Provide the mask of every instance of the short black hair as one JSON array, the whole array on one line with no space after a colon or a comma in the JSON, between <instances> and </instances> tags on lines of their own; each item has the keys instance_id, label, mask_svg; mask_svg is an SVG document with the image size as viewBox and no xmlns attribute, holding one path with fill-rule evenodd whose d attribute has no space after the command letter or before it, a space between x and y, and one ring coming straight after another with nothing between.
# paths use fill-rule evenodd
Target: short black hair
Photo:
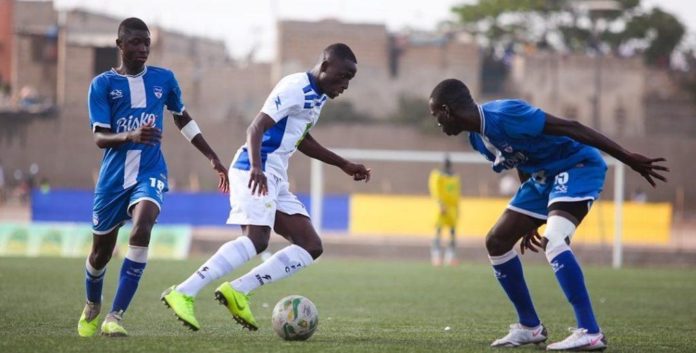
<instances>
[{"instance_id":1,"label":"short black hair","mask_svg":"<svg viewBox=\"0 0 696 353\"><path fill-rule=\"evenodd\" d=\"M349 46L343 43L335 43L326 47L323 52L323 58L326 59L329 57L335 57L346 60L349 60L356 64L357 64L357 60L355 55Z\"/></svg>"},{"instance_id":2,"label":"short black hair","mask_svg":"<svg viewBox=\"0 0 696 353\"><path fill-rule=\"evenodd\" d=\"M138 18L132 17L127 18L120 23L118 29L118 38L123 38L126 32L130 30L143 30L149 33L149 29L145 22Z\"/></svg>"},{"instance_id":3,"label":"short black hair","mask_svg":"<svg viewBox=\"0 0 696 353\"><path fill-rule=\"evenodd\" d=\"M430 97L436 104L444 104L451 107L460 106L467 108L475 104L475 103L467 86L461 81L457 79L445 79L438 84L433 90Z\"/></svg>"}]
</instances>

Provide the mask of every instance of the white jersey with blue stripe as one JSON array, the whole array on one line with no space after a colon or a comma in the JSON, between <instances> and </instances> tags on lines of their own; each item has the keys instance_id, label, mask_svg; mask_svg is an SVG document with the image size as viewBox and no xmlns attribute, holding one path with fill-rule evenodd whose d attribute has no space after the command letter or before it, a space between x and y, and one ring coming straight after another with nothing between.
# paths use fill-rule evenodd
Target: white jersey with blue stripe
<instances>
[{"instance_id":1,"label":"white jersey with blue stripe","mask_svg":"<svg viewBox=\"0 0 696 353\"><path fill-rule=\"evenodd\" d=\"M121 75L112 69L99 75L94 78L89 89L88 102L90 121L93 131L98 127L109 129L115 134L135 130L141 126L149 124L163 130L163 107L177 114L183 113L184 107L179 86L173 72L167 69L147 65L139 75ZM127 142L116 147L105 149L95 192L99 193L125 190L142 181L149 182L152 177L164 183L163 191L167 191L167 168L159 143L152 145Z\"/></svg>"},{"instance_id":2,"label":"white jersey with blue stripe","mask_svg":"<svg viewBox=\"0 0 696 353\"><path fill-rule=\"evenodd\" d=\"M277 123L264 133L261 145L261 160L263 171L287 180L288 161L304 137L317 122L322 108L328 97L321 92L316 83L315 78L308 73L303 72L289 75L281 79L267 98L262 108L261 112L272 118ZM250 170L250 162L248 149L246 144L238 149L232 164L233 169Z\"/></svg>"},{"instance_id":3,"label":"white jersey with blue stripe","mask_svg":"<svg viewBox=\"0 0 696 353\"><path fill-rule=\"evenodd\" d=\"M493 170L497 172L507 169L516 168L528 174L538 174L553 175L571 168L584 160L600 160L603 164L603 159L596 148L582 144L568 137L542 134L546 120L546 113L539 108L531 105L522 100L504 99L488 102L479 106L479 110L481 118L481 132L470 132L469 139L472 147L481 153L493 163Z\"/></svg>"}]
</instances>

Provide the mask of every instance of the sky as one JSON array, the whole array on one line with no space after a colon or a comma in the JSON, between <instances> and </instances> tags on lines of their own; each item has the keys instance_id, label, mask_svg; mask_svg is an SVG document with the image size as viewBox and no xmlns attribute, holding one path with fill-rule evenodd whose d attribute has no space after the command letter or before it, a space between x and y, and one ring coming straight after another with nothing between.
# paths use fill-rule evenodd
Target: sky
<instances>
[{"instance_id":1,"label":"sky","mask_svg":"<svg viewBox=\"0 0 696 353\"><path fill-rule=\"evenodd\" d=\"M236 58L252 57L257 60L270 61L274 54L275 42L275 20L280 19L292 19L314 21L330 18L348 22L386 24L388 29L394 31L410 28L420 30L434 30L439 22L450 19L454 19L450 11L451 6L463 3L473 3L474 0L272 0L196 0L192 1L176 0L53 0L59 9L82 8L123 18L133 16L141 18L151 25L157 25L184 33L224 40L231 55ZM643 0L644 7L650 8L656 5L676 15L689 29L692 39L696 26L696 0Z\"/></svg>"}]
</instances>

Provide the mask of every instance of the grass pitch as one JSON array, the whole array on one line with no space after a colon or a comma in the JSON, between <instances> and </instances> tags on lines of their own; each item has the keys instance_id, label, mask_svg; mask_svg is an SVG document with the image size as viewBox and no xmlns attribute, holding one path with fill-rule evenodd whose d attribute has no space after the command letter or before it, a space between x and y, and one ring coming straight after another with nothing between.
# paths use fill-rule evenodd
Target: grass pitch
<instances>
[{"instance_id":1,"label":"grass pitch","mask_svg":"<svg viewBox=\"0 0 696 353\"><path fill-rule=\"evenodd\" d=\"M159 300L160 293L170 285L180 282L202 263L203 259L184 261L153 261L149 264L124 323L130 338L77 337L76 326L84 300L84 259L30 258L0 258L0 352L14 353L27 352L144 352L289 352L307 353L318 352L495 352L488 346L494 338L505 335L509 324L517 321L513 309L498 285L489 266L477 264L465 264L455 268L434 268L425 262L408 262L324 259L293 277L257 290L252 298L252 308L261 327L259 331L251 333L241 329L222 306L212 299L217 282L201 291L197 301L197 316L202 325L201 331L192 332L184 328ZM599 321L609 340L609 352L696 352L696 271L669 269L626 269L617 271L605 268L588 267L585 274ZM547 265L526 267L526 276L538 311L549 330L551 341L560 340L568 334L566 329L574 324L573 314ZM270 324L271 311L277 300L289 294L300 294L308 297L317 305L320 315L318 331L307 342L285 342L275 335ZM110 307L121 261L114 258L107 272L104 297L106 310ZM541 347L516 348L515 352L539 352ZM233 276L243 273L241 268Z\"/></svg>"}]
</instances>

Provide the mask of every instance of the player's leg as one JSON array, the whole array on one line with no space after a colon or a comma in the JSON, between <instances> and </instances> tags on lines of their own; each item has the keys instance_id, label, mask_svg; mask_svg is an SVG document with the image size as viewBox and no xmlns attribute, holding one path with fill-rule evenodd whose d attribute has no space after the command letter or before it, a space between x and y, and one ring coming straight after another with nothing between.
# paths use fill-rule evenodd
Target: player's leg
<instances>
[{"instance_id":1,"label":"player's leg","mask_svg":"<svg viewBox=\"0 0 696 353\"><path fill-rule=\"evenodd\" d=\"M440 221L438 218L438 223L435 228L435 235L432 241L431 248L431 264L434 266L439 266L442 264L441 255L441 230Z\"/></svg>"},{"instance_id":2,"label":"player's leg","mask_svg":"<svg viewBox=\"0 0 696 353\"><path fill-rule=\"evenodd\" d=\"M200 325L195 316L195 298L200 290L214 281L228 274L248 261L258 253L257 246L263 250L267 246L262 246L264 236L257 233L269 233L269 227L260 227L268 230L256 230L254 226L242 226L243 235L222 245L213 255L183 282L164 291L161 298L165 305L171 308L179 319L186 326L195 331L200 329ZM266 234L265 239L271 235ZM267 244L267 238L264 243ZM255 239L256 243L251 240Z\"/></svg>"},{"instance_id":3,"label":"player's leg","mask_svg":"<svg viewBox=\"0 0 696 353\"><path fill-rule=\"evenodd\" d=\"M78 334L83 337L93 336L98 330L98 320L101 309L103 282L107 265L111 258L116 244L118 231L124 220L128 218L126 211L129 194L122 191L111 193L97 193L94 198L93 215L93 237L92 248L85 264L85 283L87 302L78 321Z\"/></svg>"},{"instance_id":4,"label":"player's leg","mask_svg":"<svg viewBox=\"0 0 696 353\"><path fill-rule=\"evenodd\" d=\"M586 287L582 270L569 245L576 228L587 213L590 206L589 200L579 202L559 202L551 205L546 229L544 235L545 250L546 256L553 270L559 284L574 311L577 323L577 329L573 330L570 336L563 341L550 344L547 348L551 350L602 350L606 348L607 342L596 321L588 291Z\"/></svg>"},{"instance_id":5,"label":"player's leg","mask_svg":"<svg viewBox=\"0 0 696 353\"><path fill-rule=\"evenodd\" d=\"M243 247L233 251L232 256L248 258L262 252L267 248L270 237L270 231L275 221L278 191L278 185L282 180L271 174L266 173L268 190L267 195L262 196L252 195L248 186L249 172L231 167L229 171L230 181L230 200L232 208L227 223L244 225L242 229L245 235L243 241ZM254 317L250 310L247 286L251 283L265 279L252 276L247 273L238 279L231 282L223 282L215 291L215 297L221 304L225 305L236 321L249 330L254 330L258 328Z\"/></svg>"},{"instance_id":6,"label":"player's leg","mask_svg":"<svg viewBox=\"0 0 696 353\"><path fill-rule=\"evenodd\" d=\"M595 161L587 161L570 170L560 173L555 177L552 189L549 194L549 216L544 234L544 240L546 256L565 295L574 310L577 322L577 327L568 338L560 342L550 344L546 349L553 350L602 350L606 348L606 340L596 321L582 271L578 262L569 245L571 238L577 227L589 211L593 200L597 199L603 186L606 170L605 162L599 158Z\"/></svg>"},{"instance_id":7,"label":"player's leg","mask_svg":"<svg viewBox=\"0 0 696 353\"><path fill-rule=\"evenodd\" d=\"M200 325L195 317L195 298L201 289L216 280L228 274L248 261L258 253L257 248L265 249L270 233L270 227L273 221L267 210L266 203L274 204L272 200L265 197L254 197L248 188L249 172L230 167L229 172L230 190L229 194L231 209L227 224L269 224L256 230L256 226L242 226L242 236L225 243L203 264L184 281L165 290L162 294L161 299L165 305L172 309L180 321L193 330L198 330ZM273 191L274 186L270 182L269 191Z\"/></svg>"},{"instance_id":8,"label":"player's leg","mask_svg":"<svg viewBox=\"0 0 696 353\"><path fill-rule=\"evenodd\" d=\"M445 249L444 262L445 264L451 266L457 265L456 250L456 231L457 223L458 211L457 207L452 207L448 212L448 226L450 231L449 234L449 241L446 250Z\"/></svg>"},{"instance_id":9,"label":"player's leg","mask_svg":"<svg viewBox=\"0 0 696 353\"><path fill-rule=\"evenodd\" d=\"M123 316L135 294L147 263L148 249L151 231L160 212L160 205L158 200L142 197L144 198L136 198L128 208L132 214L133 224L129 240L128 250L122 264L119 276L119 281L111 310L102 325L102 335L109 336L126 336L127 334L121 323ZM134 198L139 194L135 191Z\"/></svg>"},{"instance_id":10,"label":"player's leg","mask_svg":"<svg viewBox=\"0 0 696 353\"><path fill-rule=\"evenodd\" d=\"M454 225L450 228L449 237L449 241L445 253L444 258L444 262L446 265L453 266L457 265L458 261L456 255L456 228Z\"/></svg>"},{"instance_id":11,"label":"player's leg","mask_svg":"<svg viewBox=\"0 0 696 353\"><path fill-rule=\"evenodd\" d=\"M111 258L116 243L119 226L104 234L93 234L92 250L86 260L85 267L85 279L86 297L87 301L80 318L78 322L78 334L83 337L91 337L96 333L98 326L98 320L101 309L103 282L107 265Z\"/></svg>"},{"instance_id":12,"label":"player's leg","mask_svg":"<svg viewBox=\"0 0 696 353\"><path fill-rule=\"evenodd\" d=\"M258 266L237 279L230 282L225 282L216 288L214 295L217 300L228 309L237 323L249 330L254 331L258 329L258 326L249 305L249 292L257 287L256 282L263 284L264 281L270 280L270 275L258 275L256 271ZM267 248L270 237L270 227L266 226L250 225L242 227L244 233L252 245L256 254L263 252Z\"/></svg>"},{"instance_id":13,"label":"player's leg","mask_svg":"<svg viewBox=\"0 0 696 353\"><path fill-rule=\"evenodd\" d=\"M487 236L486 243L490 261L493 267L495 276L515 308L518 316L518 323L511 325L507 335L494 341L490 346L497 347L514 347L532 343L536 344L546 341L547 337L546 329L542 324L535 310L524 276L521 262L517 253L513 248L522 235L539 227L542 221L507 208Z\"/></svg>"},{"instance_id":14,"label":"player's leg","mask_svg":"<svg viewBox=\"0 0 696 353\"><path fill-rule=\"evenodd\" d=\"M509 334L493 342L492 346L501 347L514 347L525 344L544 342L547 338L547 333L536 312L525 280L520 259L514 248L515 244L522 236L539 227L544 221L546 217L546 207L547 197L536 189L533 180L529 180L520 187L508 206L508 208L499 219L487 236L486 245L495 276L515 308L518 316L518 322L510 326Z\"/></svg>"}]
</instances>

